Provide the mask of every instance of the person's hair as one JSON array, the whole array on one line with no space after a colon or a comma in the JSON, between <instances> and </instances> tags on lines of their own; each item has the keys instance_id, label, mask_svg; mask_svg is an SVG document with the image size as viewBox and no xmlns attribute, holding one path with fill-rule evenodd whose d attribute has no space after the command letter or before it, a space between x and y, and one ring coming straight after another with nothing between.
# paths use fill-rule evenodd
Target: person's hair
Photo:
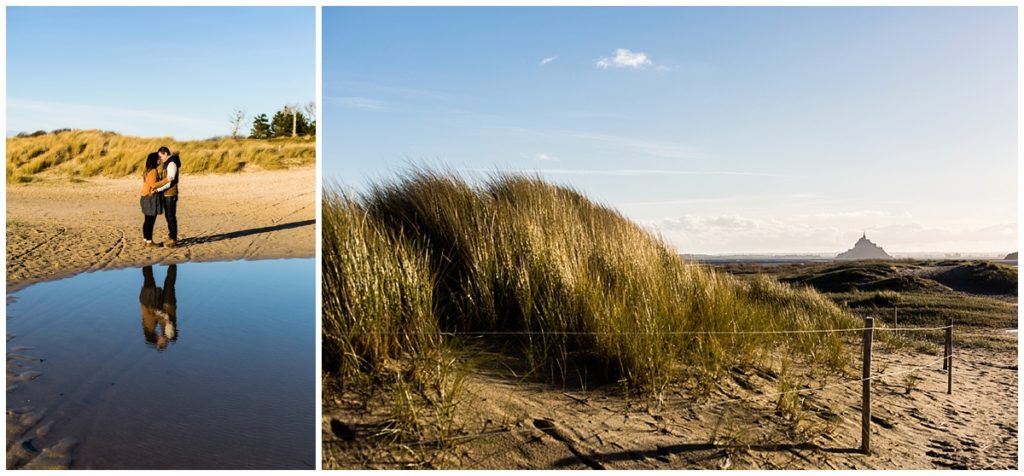
<instances>
[{"instance_id":1,"label":"person's hair","mask_svg":"<svg viewBox=\"0 0 1024 476\"><path fill-rule=\"evenodd\" d=\"M159 167L159 157L157 153L151 153L147 156L143 173L144 176L151 170L155 169Z\"/></svg>"},{"instance_id":2,"label":"person's hair","mask_svg":"<svg viewBox=\"0 0 1024 476\"><path fill-rule=\"evenodd\" d=\"M158 150L157 152L159 153L163 153L169 155L171 154L170 150L165 146L161 146Z\"/></svg>"}]
</instances>

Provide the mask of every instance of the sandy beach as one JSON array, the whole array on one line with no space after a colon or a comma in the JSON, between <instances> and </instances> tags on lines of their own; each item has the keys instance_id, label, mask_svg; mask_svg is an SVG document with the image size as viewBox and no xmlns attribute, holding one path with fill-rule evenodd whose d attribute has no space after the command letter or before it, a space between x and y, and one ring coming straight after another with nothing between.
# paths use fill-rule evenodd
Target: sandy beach
<instances>
[{"instance_id":1,"label":"sandy beach","mask_svg":"<svg viewBox=\"0 0 1024 476\"><path fill-rule=\"evenodd\" d=\"M98 270L162 263L301 257L312 257L315 253L315 168L305 167L299 169L218 175L183 175L178 209L179 245L173 249L145 247L141 237L142 216L138 201L141 178L98 179L75 183L62 180L21 185L7 184L7 291L11 292L33 283ZM166 223L161 215L156 224L154 240L166 240Z\"/></svg>"},{"instance_id":2,"label":"sandy beach","mask_svg":"<svg viewBox=\"0 0 1024 476\"><path fill-rule=\"evenodd\" d=\"M1006 469L1017 468L1017 355L1013 350L963 349L955 363L954 394L946 395L946 375L934 355L906 349L896 351L880 348L874 364L872 455L860 454L860 387L855 375L806 378L800 387L806 389L803 415L797 425L778 414L772 394L780 389L774 375L743 371L719 382L716 395L706 401L672 391L659 406L626 398L614 388L565 388L482 372L469 376L465 400L472 409L446 444L454 445L447 450L403 444L373 448L361 429L372 426L373 412L353 410L354 402L324 399L323 434L325 445L325 468L355 468L592 469ZM906 375L913 375L915 380L908 394ZM350 427L353 433L338 435L338 427ZM1007 334L1000 339L1015 340L1017 334ZM810 390L827 385L827 390Z\"/></svg>"}]
</instances>

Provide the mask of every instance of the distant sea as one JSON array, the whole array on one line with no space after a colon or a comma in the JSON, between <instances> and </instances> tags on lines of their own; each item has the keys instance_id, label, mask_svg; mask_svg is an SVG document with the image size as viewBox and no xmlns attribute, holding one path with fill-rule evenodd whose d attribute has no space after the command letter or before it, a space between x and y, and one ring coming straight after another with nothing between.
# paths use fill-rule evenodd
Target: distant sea
<instances>
[{"instance_id":1,"label":"distant sea","mask_svg":"<svg viewBox=\"0 0 1024 476\"><path fill-rule=\"evenodd\" d=\"M836 254L832 253L757 254L753 253L747 254L742 253L732 254L689 254L683 253L679 255L687 260L715 264L738 263L770 265L824 263L834 261ZM919 252L912 252L900 253L889 253L896 259L943 260L986 260L1016 266L1017 260L1004 260L1006 253L993 253L989 252L969 253Z\"/></svg>"}]
</instances>

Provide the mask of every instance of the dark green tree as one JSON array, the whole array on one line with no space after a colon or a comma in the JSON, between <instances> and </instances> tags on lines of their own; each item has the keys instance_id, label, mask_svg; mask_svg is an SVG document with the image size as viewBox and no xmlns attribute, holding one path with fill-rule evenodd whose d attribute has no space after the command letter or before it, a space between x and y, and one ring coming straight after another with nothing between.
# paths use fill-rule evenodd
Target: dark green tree
<instances>
[{"instance_id":1,"label":"dark green tree","mask_svg":"<svg viewBox=\"0 0 1024 476\"><path fill-rule=\"evenodd\" d=\"M309 122L308 132L307 130L308 135L315 136L316 134L316 101L310 101L303 105L303 109Z\"/></svg>"},{"instance_id":2,"label":"dark green tree","mask_svg":"<svg viewBox=\"0 0 1024 476\"><path fill-rule=\"evenodd\" d=\"M308 120L304 114L295 108L290 107L286 107L275 113L270 123L271 133L271 137L291 137L294 135L305 135L310 134L310 125Z\"/></svg>"},{"instance_id":3,"label":"dark green tree","mask_svg":"<svg viewBox=\"0 0 1024 476\"><path fill-rule=\"evenodd\" d=\"M254 118L253 125L249 137L259 139L264 139L272 137L271 132L271 125L266 114L260 114Z\"/></svg>"}]
</instances>

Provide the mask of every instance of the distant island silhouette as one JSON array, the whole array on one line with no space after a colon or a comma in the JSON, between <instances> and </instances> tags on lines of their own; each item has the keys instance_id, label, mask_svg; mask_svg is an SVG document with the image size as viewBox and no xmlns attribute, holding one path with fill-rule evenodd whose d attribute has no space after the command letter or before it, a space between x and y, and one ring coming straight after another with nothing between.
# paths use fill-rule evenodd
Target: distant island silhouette
<instances>
[{"instance_id":1,"label":"distant island silhouette","mask_svg":"<svg viewBox=\"0 0 1024 476\"><path fill-rule=\"evenodd\" d=\"M1018 260L1018 252L1011 252L1013 253L1009 253L1004 259L1005 260L1014 260L1014 261Z\"/></svg>"},{"instance_id":2,"label":"distant island silhouette","mask_svg":"<svg viewBox=\"0 0 1024 476\"><path fill-rule=\"evenodd\" d=\"M892 256L886 253L884 249L866 238L866 233L855 243L854 247L836 256L835 260L856 260L879 259L892 259Z\"/></svg>"}]
</instances>

